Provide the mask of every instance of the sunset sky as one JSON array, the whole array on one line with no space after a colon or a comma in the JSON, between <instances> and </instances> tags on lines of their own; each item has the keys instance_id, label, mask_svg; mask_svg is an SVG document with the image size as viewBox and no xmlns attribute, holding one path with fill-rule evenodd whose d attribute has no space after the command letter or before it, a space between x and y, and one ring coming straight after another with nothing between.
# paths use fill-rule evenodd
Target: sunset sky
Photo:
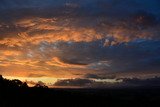
<instances>
[{"instance_id":1,"label":"sunset sky","mask_svg":"<svg viewBox=\"0 0 160 107\"><path fill-rule=\"evenodd\" d=\"M63 86L66 84L76 86L81 86L92 83L92 79L97 82L112 82L110 83L119 82L117 78L136 78L143 79L152 78L156 76L160 76L160 0L0 0L0 74L9 79L18 79L32 83L40 81L51 85L55 83Z\"/></svg>"}]
</instances>

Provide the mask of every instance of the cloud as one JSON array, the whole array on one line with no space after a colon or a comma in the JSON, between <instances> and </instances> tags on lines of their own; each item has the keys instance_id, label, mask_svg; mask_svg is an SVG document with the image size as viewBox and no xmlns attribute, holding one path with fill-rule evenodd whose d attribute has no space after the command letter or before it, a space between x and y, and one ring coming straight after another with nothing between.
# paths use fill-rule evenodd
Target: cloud
<instances>
[{"instance_id":1,"label":"cloud","mask_svg":"<svg viewBox=\"0 0 160 107\"><path fill-rule=\"evenodd\" d=\"M18 68L27 75L29 75L31 70L34 74L41 72L47 75L52 76L65 77L70 78L76 76L76 78L84 77L89 78L108 78L107 75L112 74L120 75L120 73L130 73L134 72L136 74L143 75L147 73L154 74L156 75L159 70L159 56L160 52L159 50L160 16L159 18L160 9L158 0L148 0L144 1L134 0L135 1L127 0L122 1L120 0L85 0L85 2L82 0L73 1L59 0L55 1L51 0L35 0L37 1L29 0L25 1L11 0L0 0L0 17L0 28L0 72L11 73L12 70L17 72ZM80 75L74 75L76 74L82 74Z\"/></svg>"},{"instance_id":2,"label":"cloud","mask_svg":"<svg viewBox=\"0 0 160 107\"><path fill-rule=\"evenodd\" d=\"M120 78L113 82L109 81L95 81L88 79L78 79L80 78L73 79L69 79L59 80L56 82L55 82L54 86L66 86L64 87L71 86L86 87L94 88L92 87L97 88L118 88L122 87L120 88L125 87L148 87L159 86L160 80L160 78L158 77L153 77L145 79L135 78Z\"/></svg>"},{"instance_id":3,"label":"cloud","mask_svg":"<svg viewBox=\"0 0 160 107\"><path fill-rule=\"evenodd\" d=\"M159 55L159 40L143 40L140 39L135 41L125 44L127 43L123 43L115 46L105 47L103 45L102 40L90 43L74 43L70 44L64 43L60 43L58 47L61 51L63 53L59 54L59 57L63 60L72 61L72 63L82 63L87 64L87 67L88 69L97 70L95 69L100 70L106 72L133 72L150 71L150 72L154 71L158 71L159 67L157 61L158 63Z\"/></svg>"},{"instance_id":4,"label":"cloud","mask_svg":"<svg viewBox=\"0 0 160 107\"><path fill-rule=\"evenodd\" d=\"M104 78L113 73L117 75L121 75L118 73L130 73L134 72L136 76L136 74L142 75L146 73L154 74L156 75L159 71L159 40L145 40L141 39L131 42L127 43L123 43L118 45L106 47L103 46L103 41L106 41L102 39L103 40L100 40L88 43L89 42L60 42L50 43L44 42L39 45L35 47L30 47L28 46L29 49L21 50L21 54L15 55L14 54L9 56L3 55L1 57L1 69L5 69L2 67L6 67L21 66L22 68L26 67L30 67L30 69L27 68L27 70L35 71L36 72L43 71L47 73L51 76L55 76L62 77L63 79L65 73L65 77L69 76L70 77L82 77L88 73L89 73L100 76L101 78ZM77 74L78 73L82 74L78 76L73 74ZM26 72L26 70L21 71ZM101 75L105 75L103 76L101 77ZM4 53L5 51L1 52Z\"/></svg>"},{"instance_id":5,"label":"cloud","mask_svg":"<svg viewBox=\"0 0 160 107\"><path fill-rule=\"evenodd\" d=\"M75 78L77 79L69 79L63 80L59 80L53 85L58 86L79 86L83 87L87 86L87 87L91 85L94 81L93 80L85 79Z\"/></svg>"},{"instance_id":6,"label":"cloud","mask_svg":"<svg viewBox=\"0 0 160 107\"><path fill-rule=\"evenodd\" d=\"M145 79L133 78L124 78L120 79L122 80L122 85L131 86L147 86L148 87L159 86L160 80L160 78L158 77L154 77Z\"/></svg>"},{"instance_id":7,"label":"cloud","mask_svg":"<svg viewBox=\"0 0 160 107\"><path fill-rule=\"evenodd\" d=\"M39 19L35 20L35 18L27 20L24 20L24 22L18 22L15 26L19 27L16 29L22 28L27 30L23 31L16 32L15 36L11 37L10 36L6 37L1 40L1 45L6 45L11 47L18 46L23 46L29 44L37 45L38 44L44 41L51 43L59 41L63 41L68 42L68 41L79 42L90 42L102 39L107 39L104 43L105 46L108 46L120 43L132 41L140 38L143 39L151 39L158 38L158 27L151 28L139 29L139 27L135 25L139 25L137 23L141 24L142 25L143 23L147 23L150 25L153 21L147 22L147 21L153 19L145 19L145 15L143 18L143 15L141 20L146 20L143 22L136 22L134 23L136 24L132 27L128 26L132 23L126 23L126 25L123 25L123 22L119 22L114 25L107 24L103 23L103 25L98 28L93 27L84 27L78 26L78 23L73 24L69 21L70 22L63 22L66 23L70 23L67 25L63 25L58 21L60 20L50 19ZM99 28L101 27L101 31L98 31ZM74 20L76 21L77 19L70 20L72 21ZM136 17L140 17L142 16L138 16ZM86 22L82 22L80 23L84 23ZM154 21L153 24L156 23ZM134 19L137 20L139 19ZM93 23L95 22L90 22ZM134 26L136 27L135 29ZM11 34L6 34L9 35Z\"/></svg>"},{"instance_id":8,"label":"cloud","mask_svg":"<svg viewBox=\"0 0 160 107\"><path fill-rule=\"evenodd\" d=\"M27 76L29 77L45 77L47 75L41 74L34 74L32 73Z\"/></svg>"},{"instance_id":9,"label":"cloud","mask_svg":"<svg viewBox=\"0 0 160 107\"><path fill-rule=\"evenodd\" d=\"M49 61L45 63L52 66L64 67L65 69L65 67L70 68L68 67L75 68L73 67L78 68L85 68L85 66L80 64L75 64L77 63L74 64L66 63L60 60L59 58L55 57L54 57L52 61Z\"/></svg>"},{"instance_id":10,"label":"cloud","mask_svg":"<svg viewBox=\"0 0 160 107\"><path fill-rule=\"evenodd\" d=\"M82 0L76 2L70 1L71 2L66 2L62 0L54 2L49 0L46 2L39 0L34 2L29 0L28 2L19 2L15 0L13 1L8 0L0 3L4 5L3 7L7 9L0 13L5 15L2 16L7 16L8 12L10 12L10 8L12 9L14 14L8 14L16 19L6 18L1 25L1 31L2 29L1 38L2 40L0 41L1 45L5 45L13 47L14 46L23 46L28 44L38 44L44 41L50 42L50 43L58 41L63 41L86 42L90 42L102 39L106 39L105 46L119 44L119 43L128 42L141 38L142 39L159 39L158 35L159 33L159 23L157 14L158 12L155 13L151 7L154 6L158 11L159 7L155 4L160 4L155 0L151 2L149 1L143 6L144 2L124 0L125 2L118 1L104 0L99 1L95 0L92 1L88 0L84 4ZM39 11L35 13L35 9L39 9ZM21 10L18 15L17 12L18 10ZM54 10L51 12L48 10ZM9 24L8 21L12 21ZM20 4L20 6L17 5Z\"/></svg>"},{"instance_id":11,"label":"cloud","mask_svg":"<svg viewBox=\"0 0 160 107\"><path fill-rule=\"evenodd\" d=\"M0 52L1 55L4 56L18 56L23 53L21 51L11 50L4 50Z\"/></svg>"},{"instance_id":12,"label":"cloud","mask_svg":"<svg viewBox=\"0 0 160 107\"><path fill-rule=\"evenodd\" d=\"M86 73L85 78L96 79L102 79L100 80L107 79L116 79L116 76L112 74L112 75L107 74L103 74L97 75L99 74L87 74Z\"/></svg>"},{"instance_id":13,"label":"cloud","mask_svg":"<svg viewBox=\"0 0 160 107\"><path fill-rule=\"evenodd\" d=\"M97 79L98 77L98 79L102 77L97 76L99 75L91 74L87 74L86 73L85 78L90 78Z\"/></svg>"},{"instance_id":14,"label":"cloud","mask_svg":"<svg viewBox=\"0 0 160 107\"><path fill-rule=\"evenodd\" d=\"M24 65L29 66L36 66L36 63L38 63L38 61L26 60L3 60L3 63L8 64L8 66L15 65L19 65L26 66Z\"/></svg>"}]
</instances>

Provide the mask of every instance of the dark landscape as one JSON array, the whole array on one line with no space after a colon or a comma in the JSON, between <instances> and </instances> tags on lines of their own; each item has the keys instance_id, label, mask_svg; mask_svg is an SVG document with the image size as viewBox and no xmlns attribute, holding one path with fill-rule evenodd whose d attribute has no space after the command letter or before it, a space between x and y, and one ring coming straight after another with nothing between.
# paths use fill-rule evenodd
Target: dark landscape
<instances>
[{"instance_id":1,"label":"dark landscape","mask_svg":"<svg viewBox=\"0 0 160 107\"><path fill-rule=\"evenodd\" d=\"M141 106L148 107L159 106L160 96L160 87L145 87L131 88L103 89L82 89L84 88L78 89L60 89L56 88L54 89L50 89L45 86L41 86L37 84L35 87L30 88L24 83L17 80L9 80L1 78L0 81L0 107L29 107L36 106L34 107L40 106L47 107L51 106L52 107L58 107L63 106L72 107L78 107L91 106L102 107L125 106L132 107L130 106L143 107Z\"/></svg>"}]
</instances>

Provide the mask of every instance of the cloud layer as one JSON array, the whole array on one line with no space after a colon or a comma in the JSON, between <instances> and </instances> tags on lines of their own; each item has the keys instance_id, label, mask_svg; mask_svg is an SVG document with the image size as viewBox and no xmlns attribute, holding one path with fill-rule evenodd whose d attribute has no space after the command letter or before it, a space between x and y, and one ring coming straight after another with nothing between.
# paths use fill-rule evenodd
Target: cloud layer
<instances>
[{"instance_id":1,"label":"cloud layer","mask_svg":"<svg viewBox=\"0 0 160 107\"><path fill-rule=\"evenodd\" d=\"M37 1L29 0L25 1L13 0L1 0L0 3L0 73L4 75L25 76L25 77L36 76L38 77L42 75L45 77L68 78L75 78L104 79L114 77L127 77L131 75L134 77L138 76L141 77L146 77L149 75L159 75L160 45L160 6L159 8L160 2L157 0L131 0L81 0L68 0L70 1L62 0L35 0Z\"/></svg>"}]
</instances>

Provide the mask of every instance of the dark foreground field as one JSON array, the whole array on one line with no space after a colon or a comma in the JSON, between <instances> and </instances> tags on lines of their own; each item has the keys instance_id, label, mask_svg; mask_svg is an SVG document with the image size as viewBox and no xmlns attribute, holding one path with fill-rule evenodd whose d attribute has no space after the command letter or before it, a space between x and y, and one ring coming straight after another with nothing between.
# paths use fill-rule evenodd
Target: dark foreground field
<instances>
[{"instance_id":1,"label":"dark foreground field","mask_svg":"<svg viewBox=\"0 0 160 107\"><path fill-rule=\"evenodd\" d=\"M122 107L125 106L132 107L130 106L139 107L143 107L141 106L148 107L155 107L155 106L159 107L160 105L160 88L131 88L111 89L57 89L29 88L17 88L13 89L1 89L0 94L0 107L36 107L40 106L47 107L58 107L62 106L71 107L82 107L86 106L91 107L91 106L102 107L109 107L118 106Z\"/></svg>"},{"instance_id":2,"label":"dark foreground field","mask_svg":"<svg viewBox=\"0 0 160 107\"><path fill-rule=\"evenodd\" d=\"M24 82L19 81L21 80L8 80L0 76L0 107L62 107L86 107L84 106L90 107L94 106L95 107L112 107L116 106L121 107L127 106L128 107L160 107L160 87L150 87L146 86L140 87L120 88L92 89L61 89L50 89L46 86L43 86L39 84L37 84L32 88L28 87L28 85Z\"/></svg>"}]
</instances>

